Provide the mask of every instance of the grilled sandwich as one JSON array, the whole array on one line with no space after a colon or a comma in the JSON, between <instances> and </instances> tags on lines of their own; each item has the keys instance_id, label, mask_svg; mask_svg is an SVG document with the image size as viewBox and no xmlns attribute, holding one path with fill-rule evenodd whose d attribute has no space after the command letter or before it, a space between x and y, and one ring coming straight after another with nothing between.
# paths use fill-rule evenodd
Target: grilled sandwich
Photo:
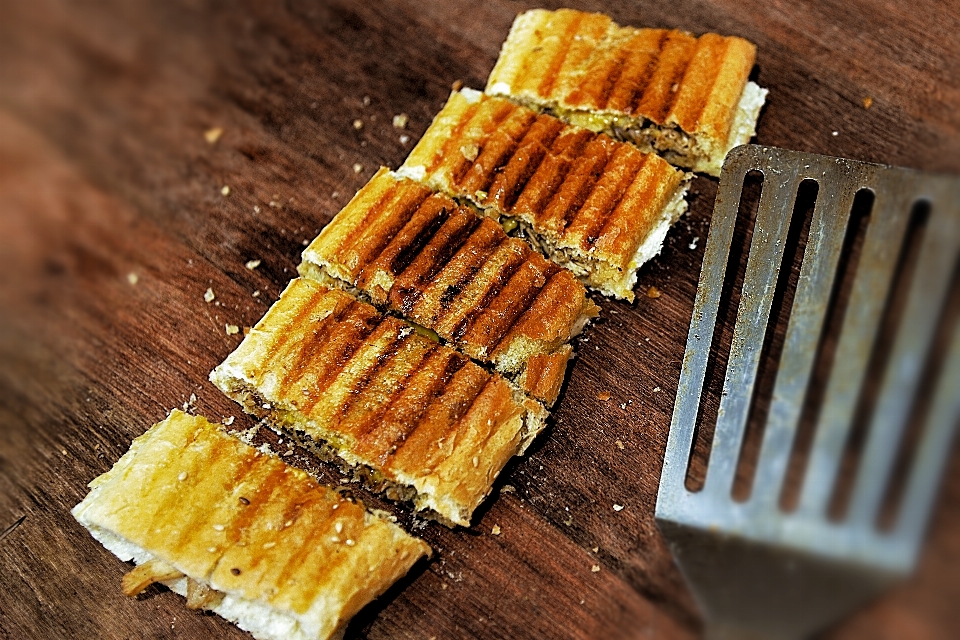
<instances>
[{"instance_id":1,"label":"grilled sandwich","mask_svg":"<svg viewBox=\"0 0 960 640\"><path fill-rule=\"evenodd\" d=\"M488 81L486 93L508 97L532 108L548 111L569 122L636 143L642 150L654 150L676 165L718 177L726 152L751 140L767 91L748 79L756 57L756 46L741 38L708 33L698 37L684 31L620 27L606 16L565 9L554 11L534 10L518 15Z\"/></svg>"},{"instance_id":2,"label":"grilled sandwich","mask_svg":"<svg viewBox=\"0 0 960 640\"><path fill-rule=\"evenodd\" d=\"M548 405L556 400L572 350L570 341L598 311L575 275L543 258L523 240L508 237L500 223L429 188L381 169L342 211L336 216L304 252L299 273L325 284L342 287L427 329L458 350L484 363L490 363L529 394Z\"/></svg>"},{"instance_id":3,"label":"grilled sandwich","mask_svg":"<svg viewBox=\"0 0 960 640\"><path fill-rule=\"evenodd\" d=\"M187 597L187 607L210 609L261 639L310 640L340 637L351 617L406 573L419 558L430 555L429 547L390 522L377 517L269 453L262 452L225 433L205 419L176 411L138 438L112 469L90 483L91 492L72 512L100 543L124 561L134 560L137 566L122 579L122 589L132 597L156 581Z\"/></svg>"},{"instance_id":4,"label":"grilled sandwich","mask_svg":"<svg viewBox=\"0 0 960 640\"><path fill-rule=\"evenodd\" d=\"M341 290L327 288L305 277L293 280L274 305L232 354L211 373L210 379L243 408L322 457L337 460L392 499L408 501L444 523L468 526L473 512L490 491L493 482L510 457L521 454L544 425L546 410L498 375L487 371L465 356L418 333L409 323L383 314Z\"/></svg>"},{"instance_id":5,"label":"grilled sandwich","mask_svg":"<svg viewBox=\"0 0 960 640\"><path fill-rule=\"evenodd\" d=\"M528 239L553 261L569 270L588 286L608 295L633 301L637 268L659 253L670 225L686 210L685 195L689 176L654 154L645 153L630 145L499 98L466 89L454 93L397 173L460 199L469 201Z\"/></svg>"}]
</instances>

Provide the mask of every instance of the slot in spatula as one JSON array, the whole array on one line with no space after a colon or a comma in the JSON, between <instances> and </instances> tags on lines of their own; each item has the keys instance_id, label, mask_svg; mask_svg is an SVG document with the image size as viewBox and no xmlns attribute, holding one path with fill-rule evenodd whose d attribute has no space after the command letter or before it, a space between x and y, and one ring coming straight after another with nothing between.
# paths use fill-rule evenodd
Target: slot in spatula
<instances>
[{"instance_id":1,"label":"slot in spatula","mask_svg":"<svg viewBox=\"0 0 960 640\"><path fill-rule=\"evenodd\" d=\"M706 617L709 638L802 638L820 629L912 570L954 434L960 420L960 331L956 326L944 328L946 303L956 297L960 244L960 179L892 167L747 144L730 152L724 164L693 311L657 499L656 520ZM819 185L756 465L751 495L743 502L733 499L732 489L751 406L762 347L799 185L808 179ZM763 174L763 181L703 489L691 492L685 485L707 367L745 175L754 170ZM819 346L854 197L864 188L873 192L873 205L826 383L796 509L787 513L779 500ZM926 202L929 211L905 298L869 422L846 517L838 521L829 518L828 507L873 352L911 216L918 202ZM895 522L888 529L878 527L879 512L907 426L920 399L928 403ZM943 352L931 377L922 375L935 351Z\"/></svg>"}]
</instances>

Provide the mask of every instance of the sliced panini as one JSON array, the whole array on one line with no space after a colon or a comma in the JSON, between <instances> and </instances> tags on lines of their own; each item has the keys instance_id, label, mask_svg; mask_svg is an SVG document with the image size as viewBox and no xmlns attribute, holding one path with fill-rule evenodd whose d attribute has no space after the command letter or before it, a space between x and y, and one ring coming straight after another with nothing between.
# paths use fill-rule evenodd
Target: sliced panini
<instances>
[{"instance_id":1,"label":"sliced panini","mask_svg":"<svg viewBox=\"0 0 960 640\"><path fill-rule=\"evenodd\" d=\"M211 381L248 411L322 456L336 455L347 467L356 469L376 489L383 489L390 498L412 501L416 508L429 511L441 521L468 526L474 509L482 502L507 460L521 453L543 427L547 412L500 376L487 371L463 355L418 333L409 323L383 314L341 290L327 288L307 278L293 279L279 299L233 353L211 373Z\"/></svg>"},{"instance_id":2,"label":"sliced panini","mask_svg":"<svg viewBox=\"0 0 960 640\"><path fill-rule=\"evenodd\" d=\"M187 597L187 607L210 609L261 639L313 640L341 636L349 619L404 575L420 557L431 555L429 547L390 522L377 517L274 456L238 441L205 419L176 411L138 438L112 469L90 483L91 493L71 512L100 542L123 561L134 560L138 566L124 577L121 588L132 597L156 581Z\"/></svg>"},{"instance_id":3,"label":"sliced panini","mask_svg":"<svg viewBox=\"0 0 960 640\"><path fill-rule=\"evenodd\" d=\"M383 309L388 309L425 328L470 357L490 364L519 384L527 392L549 406L556 399L572 349L569 342L597 312L597 306L587 297L585 288L572 273L543 258L523 240L508 237L499 223L425 186L381 169L305 250L299 273L319 282L348 288Z\"/></svg>"},{"instance_id":4,"label":"sliced panini","mask_svg":"<svg viewBox=\"0 0 960 640\"><path fill-rule=\"evenodd\" d=\"M397 173L458 198L468 200L506 225L512 225L550 259L574 273L581 281L607 295L632 300L637 268L660 252L669 227L686 209L685 195L688 176L655 154L642 153L637 147L539 113L505 100L467 89L454 93Z\"/></svg>"},{"instance_id":5,"label":"sliced panini","mask_svg":"<svg viewBox=\"0 0 960 640\"><path fill-rule=\"evenodd\" d=\"M708 33L698 37L680 30L621 28L607 16L564 9L550 11L537 9L518 15L487 83L487 94L506 96L532 108L546 110L571 123L636 143L643 150L658 152L675 165L718 176L727 151L750 140L767 91L748 80L756 58L756 46L744 39Z\"/></svg>"}]
</instances>

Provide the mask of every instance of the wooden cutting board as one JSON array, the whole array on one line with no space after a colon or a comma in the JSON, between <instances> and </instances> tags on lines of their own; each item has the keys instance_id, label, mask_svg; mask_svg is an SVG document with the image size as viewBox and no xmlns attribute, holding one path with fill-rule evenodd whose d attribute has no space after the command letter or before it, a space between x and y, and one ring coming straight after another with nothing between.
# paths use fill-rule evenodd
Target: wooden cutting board
<instances>
[{"instance_id":1,"label":"wooden cutting board","mask_svg":"<svg viewBox=\"0 0 960 640\"><path fill-rule=\"evenodd\" d=\"M456 83L481 89L515 14L534 5L528 1L452 2L129 2L72 3L34 0L0 5L0 528L26 518L0 541L0 638L242 638L246 635L216 616L187 611L181 598L156 586L134 601L120 595L118 584L127 567L99 546L69 515L91 479L108 469L145 428L185 401L213 420L235 415L235 429L252 424L207 381L207 375L243 338L225 333L225 325L253 326L294 273L301 249L381 165L397 168ZM687 638L700 634L700 619L653 521L657 483L717 180L697 177L690 193L690 212L671 232L662 255L640 271L638 292L656 286L661 297L640 296L634 305L601 300L603 320L587 331L550 427L527 457L511 464L469 531L402 518L437 551L434 558L358 616L347 636L377 638ZM772 91L759 125L758 141L766 144L943 171L960 172L959 6L930 0L787 3L776 0L681 0L669 3L568 2L568 6L610 13L618 23L742 35L759 45L757 81ZM827 634L834 638L946 638L960 628L960 456L954 453L920 567L914 578ZM338 483L339 475L298 451L288 459ZM719 372L707 400L715 409ZM204 134L216 127L223 132L213 143ZM398 114L409 117L405 128L393 125ZM385 506L354 486L356 495Z\"/></svg>"}]
</instances>

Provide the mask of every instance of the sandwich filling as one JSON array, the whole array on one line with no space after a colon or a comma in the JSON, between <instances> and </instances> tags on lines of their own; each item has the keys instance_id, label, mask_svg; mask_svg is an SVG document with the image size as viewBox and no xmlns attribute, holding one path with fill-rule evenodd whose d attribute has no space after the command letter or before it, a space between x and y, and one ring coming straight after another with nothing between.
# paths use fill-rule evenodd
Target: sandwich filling
<instances>
[{"instance_id":1,"label":"sandwich filling","mask_svg":"<svg viewBox=\"0 0 960 640\"><path fill-rule=\"evenodd\" d=\"M550 259L574 273L584 284L608 295L633 301L637 269L659 252L668 229L686 209L685 195L689 177L655 154L643 153L636 147L512 103L471 90L455 92L397 173L470 203L524 237Z\"/></svg>"},{"instance_id":2,"label":"sandwich filling","mask_svg":"<svg viewBox=\"0 0 960 640\"><path fill-rule=\"evenodd\" d=\"M324 287L308 278L294 279L277 302L231 355L211 373L211 380L250 414L263 418L272 427L326 457L336 456L345 469L353 470L373 488L385 491L393 499L407 500L442 522L468 526L474 509L483 501L501 470L512 456L521 454L544 426L546 411L503 378L482 368L466 357L417 333L409 323L379 313L373 306L358 301L344 291Z\"/></svg>"},{"instance_id":3,"label":"sandwich filling","mask_svg":"<svg viewBox=\"0 0 960 640\"><path fill-rule=\"evenodd\" d=\"M206 420L176 410L136 440L114 467L90 483L91 493L71 512L98 541L121 559L139 565L123 578L123 593L134 596L156 581L187 597L188 607L210 609L261 639L308 640L341 636L350 618L402 576L422 557L430 555L429 547L390 522L377 517L274 456L240 442Z\"/></svg>"},{"instance_id":4,"label":"sandwich filling","mask_svg":"<svg viewBox=\"0 0 960 640\"><path fill-rule=\"evenodd\" d=\"M745 39L708 33L698 37L679 30L621 28L607 16L564 9L556 11L534 10L518 15L487 83L487 94L507 97L535 110L548 112L573 124L637 144L642 150L657 152L676 165L717 176L730 149L750 141L767 92L748 79L756 58L756 47Z\"/></svg>"}]
</instances>

